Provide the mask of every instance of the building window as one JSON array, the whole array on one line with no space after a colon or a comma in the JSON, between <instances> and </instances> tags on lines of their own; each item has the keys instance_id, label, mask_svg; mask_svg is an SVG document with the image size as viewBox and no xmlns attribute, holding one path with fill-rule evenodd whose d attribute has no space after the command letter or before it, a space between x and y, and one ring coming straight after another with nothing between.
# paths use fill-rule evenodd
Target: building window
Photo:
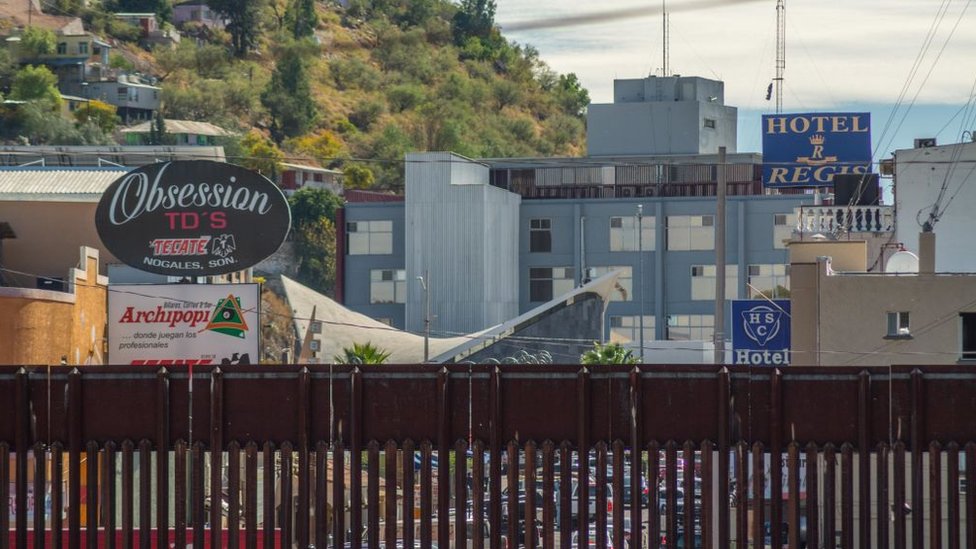
<instances>
[{"instance_id":1,"label":"building window","mask_svg":"<svg viewBox=\"0 0 976 549\"><path fill-rule=\"evenodd\" d=\"M78 48L79 54L86 55L88 55L89 51L89 44L86 42L81 42L78 44Z\"/></svg>"},{"instance_id":2,"label":"building window","mask_svg":"<svg viewBox=\"0 0 976 549\"><path fill-rule=\"evenodd\" d=\"M712 341L714 332L714 315L679 315L668 315L667 339L674 341Z\"/></svg>"},{"instance_id":3,"label":"building window","mask_svg":"<svg viewBox=\"0 0 976 549\"><path fill-rule=\"evenodd\" d=\"M792 237L797 218L795 214L774 214L773 239L773 247L776 249L785 249L787 243Z\"/></svg>"},{"instance_id":4,"label":"building window","mask_svg":"<svg viewBox=\"0 0 976 549\"><path fill-rule=\"evenodd\" d=\"M976 313L970 312L968 313L961 313L960 316L962 327L962 352L961 356L962 360L976 360Z\"/></svg>"},{"instance_id":5,"label":"building window","mask_svg":"<svg viewBox=\"0 0 976 549\"><path fill-rule=\"evenodd\" d=\"M406 272L402 269L376 269L370 271L371 282L370 285L370 303L376 304L405 303L406 299Z\"/></svg>"},{"instance_id":6,"label":"building window","mask_svg":"<svg viewBox=\"0 0 976 549\"><path fill-rule=\"evenodd\" d=\"M347 232L347 255L366 255L393 254L392 220L375 220L373 221L362 221L348 222L346 226Z\"/></svg>"},{"instance_id":7,"label":"building window","mask_svg":"<svg viewBox=\"0 0 976 549\"><path fill-rule=\"evenodd\" d=\"M551 219L530 219L530 229L529 234L530 238L529 249L530 253L544 253L551 252L551 247L552 243L551 236Z\"/></svg>"},{"instance_id":8,"label":"building window","mask_svg":"<svg viewBox=\"0 0 976 549\"><path fill-rule=\"evenodd\" d=\"M593 278L599 277L616 270L622 271L617 280L615 290L610 297L610 301L630 301L634 299L632 287L633 283L632 266L601 266L591 268L593 272Z\"/></svg>"},{"instance_id":9,"label":"building window","mask_svg":"<svg viewBox=\"0 0 976 549\"><path fill-rule=\"evenodd\" d=\"M910 316L908 311L901 311L897 312L887 312L887 325L886 338L910 338Z\"/></svg>"},{"instance_id":10,"label":"building window","mask_svg":"<svg viewBox=\"0 0 976 549\"><path fill-rule=\"evenodd\" d=\"M638 222L636 216L624 216L622 217L610 217L610 251L638 251ZM655 217L643 217L640 223L641 234L640 245L642 251L654 251L656 238Z\"/></svg>"},{"instance_id":11,"label":"building window","mask_svg":"<svg viewBox=\"0 0 976 549\"><path fill-rule=\"evenodd\" d=\"M691 300L715 300L715 287L716 267L713 265L693 265L691 268ZM726 265L726 299L738 299L738 269L737 265Z\"/></svg>"},{"instance_id":12,"label":"building window","mask_svg":"<svg viewBox=\"0 0 976 549\"><path fill-rule=\"evenodd\" d=\"M543 302L552 300L554 296L561 295L573 289L575 285L575 279L574 268L568 267L540 268L529 268L530 290L529 301L534 302Z\"/></svg>"},{"instance_id":13,"label":"building window","mask_svg":"<svg viewBox=\"0 0 976 549\"><path fill-rule=\"evenodd\" d=\"M790 266L781 264L748 265L748 285L747 292L751 300L764 297L769 299L786 298L790 296L789 281Z\"/></svg>"},{"instance_id":14,"label":"building window","mask_svg":"<svg viewBox=\"0 0 976 549\"><path fill-rule=\"evenodd\" d=\"M706 128L715 129L716 127L716 121L715 119L705 118L703 121L703 126Z\"/></svg>"},{"instance_id":15,"label":"building window","mask_svg":"<svg viewBox=\"0 0 976 549\"><path fill-rule=\"evenodd\" d=\"M667 249L675 251L704 250L712 250L714 246L714 217L710 215L703 215L699 216L667 216Z\"/></svg>"},{"instance_id":16,"label":"building window","mask_svg":"<svg viewBox=\"0 0 976 549\"><path fill-rule=\"evenodd\" d=\"M118 101L123 102L128 102L128 91L126 87L117 87L117 97Z\"/></svg>"},{"instance_id":17,"label":"building window","mask_svg":"<svg viewBox=\"0 0 976 549\"><path fill-rule=\"evenodd\" d=\"M59 42L56 47L56 53L59 55L65 55L67 52L67 43L65 42Z\"/></svg>"},{"instance_id":18,"label":"building window","mask_svg":"<svg viewBox=\"0 0 976 549\"><path fill-rule=\"evenodd\" d=\"M630 316L609 316L610 333L609 337L610 343L619 343L625 345L629 343L640 341L640 315L634 315ZM655 339L655 317L644 315L644 341L652 341Z\"/></svg>"}]
</instances>

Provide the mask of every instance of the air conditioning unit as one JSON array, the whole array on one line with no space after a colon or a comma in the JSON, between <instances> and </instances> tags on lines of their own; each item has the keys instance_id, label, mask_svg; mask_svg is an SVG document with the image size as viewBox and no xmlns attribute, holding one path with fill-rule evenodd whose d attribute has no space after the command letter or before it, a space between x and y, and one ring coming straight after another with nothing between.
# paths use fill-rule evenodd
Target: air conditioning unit
<instances>
[{"instance_id":1,"label":"air conditioning unit","mask_svg":"<svg viewBox=\"0 0 976 549\"><path fill-rule=\"evenodd\" d=\"M936 138L932 137L933 138L916 138L914 141L914 148L925 148L934 147L938 144Z\"/></svg>"}]
</instances>

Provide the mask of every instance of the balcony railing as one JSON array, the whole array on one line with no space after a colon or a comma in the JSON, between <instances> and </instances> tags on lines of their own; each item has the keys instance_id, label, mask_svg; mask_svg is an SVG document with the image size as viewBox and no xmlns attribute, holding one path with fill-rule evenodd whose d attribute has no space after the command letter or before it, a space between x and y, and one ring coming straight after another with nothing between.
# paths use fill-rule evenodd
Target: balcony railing
<instances>
[{"instance_id":1,"label":"balcony railing","mask_svg":"<svg viewBox=\"0 0 976 549\"><path fill-rule=\"evenodd\" d=\"M871 206L854 206L838 205L836 206L802 206L796 209L797 224L795 230L798 234L817 233L885 233L894 231L894 207L885 205Z\"/></svg>"}]
</instances>

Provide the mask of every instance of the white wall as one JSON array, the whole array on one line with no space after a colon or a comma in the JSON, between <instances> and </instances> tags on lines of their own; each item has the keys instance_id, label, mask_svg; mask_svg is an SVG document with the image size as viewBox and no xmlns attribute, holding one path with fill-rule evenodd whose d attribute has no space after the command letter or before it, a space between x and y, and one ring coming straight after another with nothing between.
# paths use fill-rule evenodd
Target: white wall
<instances>
[{"instance_id":1,"label":"white wall","mask_svg":"<svg viewBox=\"0 0 976 549\"><path fill-rule=\"evenodd\" d=\"M914 252L918 252L918 234L922 229L921 224L926 220L945 182L946 190L940 206L942 213L941 218L934 226L936 237L936 272L976 272L976 256L973 252L972 238L976 231L976 218L973 214L976 209L976 142L953 145L896 151L895 201L896 205L896 238Z\"/></svg>"}]
</instances>

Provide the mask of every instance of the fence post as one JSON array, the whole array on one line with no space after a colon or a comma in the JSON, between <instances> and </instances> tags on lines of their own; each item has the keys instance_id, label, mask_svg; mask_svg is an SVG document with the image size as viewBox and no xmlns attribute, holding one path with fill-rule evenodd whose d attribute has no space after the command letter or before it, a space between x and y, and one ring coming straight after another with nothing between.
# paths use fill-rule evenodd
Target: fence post
<instances>
[{"instance_id":1,"label":"fence post","mask_svg":"<svg viewBox=\"0 0 976 549\"><path fill-rule=\"evenodd\" d=\"M69 444L68 517L69 528L68 533L68 547L74 549L81 547L80 478L83 418L82 413L82 384L81 373L78 368L72 368L68 376L68 407L69 413L65 416L68 422Z\"/></svg>"},{"instance_id":2,"label":"fence post","mask_svg":"<svg viewBox=\"0 0 976 549\"><path fill-rule=\"evenodd\" d=\"M450 470L449 465L451 409L449 400L450 396L449 385L449 372L445 366L438 371L437 380L438 404L438 439L437 443L438 453L438 499L437 503L438 513L438 546L443 547L449 547L451 542L450 537L450 523L448 519L450 507Z\"/></svg>"},{"instance_id":3,"label":"fence post","mask_svg":"<svg viewBox=\"0 0 976 549\"><path fill-rule=\"evenodd\" d=\"M157 490L156 498L157 504L157 547L169 547L169 518L168 511L169 480L170 416L169 409L170 395L169 372L164 366L157 373L156 420L157 429L156 436L156 446L157 466L156 470Z\"/></svg>"},{"instance_id":4,"label":"fence post","mask_svg":"<svg viewBox=\"0 0 976 549\"><path fill-rule=\"evenodd\" d=\"M15 477L15 490L16 512L15 519L16 541L18 547L26 547L28 524L27 516L28 476L28 465L30 421L30 409L28 377L27 369L20 367L15 376L16 381L15 412L15 446L16 454ZM8 482L8 479L0 479L0 482Z\"/></svg>"},{"instance_id":5,"label":"fence post","mask_svg":"<svg viewBox=\"0 0 976 549\"><path fill-rule=\"evenodd\" d=\"M916 368L911 371L911 388L912 392L911 401L912 408L911 421L911 445L912 471L911 475L912 489L912 547L917 548L924 546L924 518L925 510L923 490L923 455L927 445L925 439L924 376L920 369Z\"/></svg>"},{"instance_id":6,"label":"fence post","mask_svg":"<svg viewBox=\"0 0 976 549\"><path fill-rule=\"evenodd\" d=\"M718 477L718 515L717 538L719 547L728 547L730 543L730 533L729 454L730 448L729 425L731 415L730 378L728 368L723 366L718 373L718 393L717 397L718 405L717 447ZM739 496L740 500L744 501L744 493ZM739 487L740 493L743 487Z\"/></svg>"}]
</instances>

